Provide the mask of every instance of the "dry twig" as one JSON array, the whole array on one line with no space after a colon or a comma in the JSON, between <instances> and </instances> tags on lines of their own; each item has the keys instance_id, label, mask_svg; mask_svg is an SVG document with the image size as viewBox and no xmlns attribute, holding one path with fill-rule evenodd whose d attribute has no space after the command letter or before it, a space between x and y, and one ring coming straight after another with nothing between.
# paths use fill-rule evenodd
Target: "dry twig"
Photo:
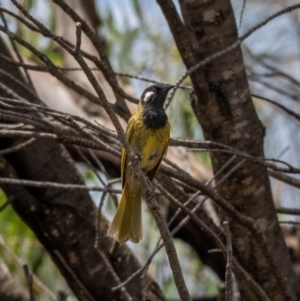
<instances>
[{"instance_id":1,"label":"dry twig","mask_svg":"<svg viewBox=\"0 0 300 301\"><path fill-rule=\"evenodd\" d=\"M28 288L29 291L30 301L36 301L36 300L33 290L33 277L31 273L32 272L30 272L27 264L25 264L23 265L24 273L25 275Z\"/></svg>"},{"instance_id":2,"label":"dry twig","mask_svg":"<svg viewBox=\"0 0 300 301\"><path fill-rule=\"evenodd\" d=\"M232 248L230 232L229 227L229 223L228 221L224 221L223 224L225 231L226 240L227 244L227 261L226 265L225 284L225 295L226 301L232 301Z\"/></svg>"}]
</instances>

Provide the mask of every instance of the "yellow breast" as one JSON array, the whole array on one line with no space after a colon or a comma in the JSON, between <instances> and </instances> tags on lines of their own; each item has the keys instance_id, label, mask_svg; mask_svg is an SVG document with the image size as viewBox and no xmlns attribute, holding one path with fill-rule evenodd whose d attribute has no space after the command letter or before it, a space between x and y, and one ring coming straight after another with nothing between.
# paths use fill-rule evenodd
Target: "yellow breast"
<instances>
[{"instance_id":1,"label":"yellow breast","mask_svg":"<svg viewBox=\"0 0 300 301\"><path fill-rule=\"evenodd\" d=\"M165 154L169 142L170 134L170 125L168 121L165 126L157 129L147 128L144 123L140 112L139 111L135 114L134 114L129 122L129 127L131 123L132 129L126 133L130 144L134 152L139 156L141 168L146 171L152 170Z\"/></svg>"}]
</instances>

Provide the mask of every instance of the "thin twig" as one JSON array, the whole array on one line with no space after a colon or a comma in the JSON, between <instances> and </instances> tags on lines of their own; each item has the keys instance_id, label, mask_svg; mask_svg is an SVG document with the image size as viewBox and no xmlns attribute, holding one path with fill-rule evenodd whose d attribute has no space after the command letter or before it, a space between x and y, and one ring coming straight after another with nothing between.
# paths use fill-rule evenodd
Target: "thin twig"
<instances>
[{"instance_id":1,"label":"thin twig","mask_svg":"<svg viewBox=\"0 0 300 301\"><path fill-rule=\"evenodd\" d=\"M25 83L20 80L13 75L6 71L2 69L0 69L0 73L4 75L12 81L19 85L19 86L23 88L36 100L37 100L42 103L42 102L38 96L33 90L28 87L28 84ZM30 104L29 102L26 103Z\"/></svg>"},{"instance_id":2,"label":"thin twig","mask_svg":"<svg viewBox=\"0 0 300 301\"><path fill-rule=\"evenodd\" d=\"M94 150L88 149L88 151L92 158L95 162L101 172L105 174L107 179L109 178L108 174L104 166L95 154ZM122 181L119 179L111 179L105 184L104 184L104 181L102 180L103 185L107 186L107 188L116 183ZM110 194L117 209L118 203L118 199L116 195L117 194L111 193ZM92 167L99 180L103 178L99 175L98 171L94 168L92 164L90 162L90 164Z\"/></svg>"},{"instance_id":3,"label":"thin twig","mask_svg":"<svg viewBox=\"0 0 300 301\"><path fill-rule=\"evenodd\" d=\"M0 211L1 213L4 209L5 210L6 207L10 205L13 201L14 200L14 196L9 196L8 198L3 205L0 206Z\"/></svg>"},{"instance_id":4,"label":"thin twig","mask_svg":"<svg viewBox=\"0 0 300 301\"><path fill-rule=\"evenodd\" d=\"M205 185L208 185L221 173L236 159L236 155L233 155L215 174L214 176L205 183ZM179 207L176 212L172 217L168 223L168 228L180 213L182 211ZM226 174L226 178L224 177L219 181L217 183L214 188L216 189L224 180L236 170L236 167L235 169L230 171ZM186 206L196 197L202 192L198 191L192 195L184 204ZM189 217L186 217L180 224L181 224L178 228L174 234L186 224L190 219ZM201 202L202 203L198 203L196 207L194 208L192 212L197 210L198 208L203 206L205 201L209 198L205 197ZM244 162L240 163L239 162L238 168L244 163ZM184 221L186 219L185 223Z\"/></svg>"},{"instance_id":5,"label":"thin twig","mask_svg":"<svg viewBox=\"0 0 300 301\"><path fill-rule=\"evenodd\" d=\"M283 221L279 221L279 224L289 224L296 225L300 225L300 221L290 221L287 220Z\"/></svg>"},{"instance_id":6,"label":"thin twig","mask_svg":"<svg viewBox=\"0 0 300 301\"><path fill-rule=\"evenodd\" d=\"M33 287L33 277L29 269L27 264L25 264L23 265L24 273L25 275L28 288L29 291L30 301L36 301L36 299L34 295L33 289L32 285Z\"/></svg>"},{"instance_id":7,"label":"thin twig","mask_svg":"<svg viewBox=\"0 0 300 301\"><path fill-rule=\"evenodd\" d=\"M300 215L300 209L298 208L291 208L281 207L277 207L276 210L276 212L281 214L296 215Z\"/></svg>"},{"instance_id":8,"label":"thin twig","mask_svg":"<svg viewBox=\"0 0 300 301\"><path fill-rule=\"evenodd\" d=\"M276 106L280 108L288 114L292 116L297 120L300 121L300 114L297 113L291 110L285 106L274 101L270 99L263 96L258 95L254 94L251 94L251 96L259 99L264 100L275 105Z\"/></svg>"},{"instance_id":9,"label":"thin twig","mask_svg":"<svg viewBox=\"0 0 300 301\"><path fill-rule=\"evenodd\" d=\"M257 82L263 86L274 91L282 96L290 98L291 100L298 101L299 99L299 97L298 92L295 93L287 91L290 90L280 88L280 85L273 84L268 81L262 80L260 76L255 73L251 73L248 77L249 81L252 81Z\"/></svg>"},{"instance_id":10,"label":"thin twig","mask_svg":"<svg viewBox=\"0 0 300 301\"><path fill-rule=\"evenodd\" d=\"M92 164L90 161L80 149L79 147L76 147L76 150L79 155L85 164L90 168L91 168L94 173L94 174L103 186L106 186L106 184L104 180L100 175L98 171ZM90 150L89 148L88 150Z\"/></svg>"},{"instance_id":11,"label":"thin twig","mask_svg":"<svg viewBox=\"0 0 300 301\"><path fill-rule=\"evenodd\" d=\"M96 221L95 232L95 239L94 248L98 248L99 240L100 239L101 223L102 208L106 195L106 194L104 191L101 196L100 202L99 205L96 216L95 221Z\"/></svg>"},{"instance_id":12,"label":"thin twig","mask_svg":"<svg viewBox=\"0 0 300 301\"><path fill-rule=\"evenodd\" d=\"M293 77L289 74L273 66L268 64L262 57L258 56L256 56L246 44L243 47L252 58L253 58L265 67L271 71L270 75L275 76L280 76L291 82L293 85L300 86L300 81Z\"/></svg>"},{"instance_id":13,"label":"thin twig","mask_svg":"<svg viewBox=\"0 0 300 301\"><path fill-rule=\"evenodd\" d=\"M3 26L0 25L0 30L13 39L26 48L39 58L49 69L49 73L55 77L61 82L79 94L85 97L90 100L90 101L99 105L101 105L99 98L94 95L86 90L76 83L65 76L58 70L50 59L39 51L29 43L25 41L17 35L14 33L8 30Z\"/></svg>"},{"instance_id":14,"label":"thin twig","mask_svg":"<svg viewBox=\"0 0 300 301\"><path fill-rule=\"evenodd\" d=\"M81 289L82 290L80 290L83 295L81 296L85 299L83 300L96 301L94 298L83 284L77 276L70 266L65 260L58 250L54 250L54 254L58 257L57 258L64 267L66 270L70 275L70 276L76 283Z\"/></svg>"},{"instance_id":15,"label":"thin twig","mask_svg":"<svg viewBox=\"0 0 300 301\"><path fill-rule=\"evenodd\" d=\"M105 145L105 149L101 148L105 144L98 143L82 137L67 135L63 135L41 132L37 131L13 130L0 130L0 137L14 137L35 138L45 140L52 140L65 144L70 144L84 147L94 149L102 150L107 150L107 145ZM118 158L121 154L116 148L114 151L118 156ZM0 111L0 120L1 118L1 109Z\"/></svg>"},{"instance_id":16,"label":"thin twig","mask_svg":"<svg viewBox=\"0 0 300 301\"><path fill-rule=\"evenodd\" d=\"M170 83L159 81L153 79L149 79L149 78L137 75L135 75L127 73L115 72L115 74L121 77L126 77L134 79L136 79L147 82L159 84L166 85L170 85ZM191 90L193 89L192 86L186 85L180 85L178 88L186 90ZM82 70L78 68L76 68L79 70ZM67 71L71 71L73 70L69 70ZM91 70L93 70L92 68Z\"/></svg>"},{"instance_id":17,"label":"thin twig","mask_svg":"<svg viewBox=\"0 0 300 301\"><path fill-rule=\"evenodd\" d=\"M227 149L205 149L205 151L209 151L229 153L238 155L259 164L263 165L268 168L270 168L276 171L279 171L289 173L293 173L297 174L300 173L300 168L296 167L295 167L284 161L272 158L255 157L250 155L245 152L237 150ZM273 164L269 162L274 162L282 164L287 166L286 168L284 167L280 167L274 164ZM203 151L203 149L194 148L192 149L188 149L188 151L192 151L195 152L199 151Z\"/></svg>"},{"instance_id":18,"label":"thin twig","mask_svg":"<svg viewBox=\"0 0 300 301\"><path fill-rule=\"evenodd\" d=\"M76 25L76 42L74 50L74 51L75 56L76 54L77 56L80 51L81 43L81 23L78 22L74 25Z\"/></svg>"},{"instance_id":19,"label":"thin twig","mask_svg":"<svg viewBox=\"0 0 300 301\"><path fill-rule=\"evenodd\" d=\"M244 164L245 160L241 160L220 179L213 188L215 190L230 176L239 168ZM185 226L190 219L190 218L191 217L187 216L171 231L172 235L174 235L184 226ZM206 196L193 208L192 213L196 213L199 208L203 207L203 206L205 202L208 198L208 196ZM219 169L221 170L225 169L229 164L227 163L232 161L236 158L235 157L234 155L226 164L224 164L223 168ZM184 205L186 208L188 204L189 203L191 198L197 194L196 192ZM180 208L179 207L177 211L181 212ZM210 181L209 181L205 184L208 185ZM175 216L177 213L176 211ZM217 172L216 175L217 177Z\"/></svg>"},{"instance_id":20,"label":"thin twig","mask_svg":"<svg viewBox=\"0 0 300 301\"><path fill-rule=\"evenodd\" d=\"M99 65L99 60L94 60L94 62L102 71L105 78L112 88L118 104L121 106L124 111L127 110L126 103L125 105L124 98L125 98L132 102L137 103L138 100L125 92L120 86L115 75L112 67L110 63L106 54L105 49L103 42L99 36L95 31L90 28L86 21L81 18L76 12L73 8L63 1L53 0L53 2L61 8L68 16L72 18L74 22L81 24L81 29L91 41L99 55L101 59L101 63Z\"/></svg>"},{"instance_id":21,"label":"thin twig","mask_svg":"<svg viewBox=\"0 0 300 301\"><path fill-rule=\"evenodd\" d=\"M14 40L10 38L10 41L16 55L19 61L19 62L23 63L24 62L22 56L21 56L16 44ZM26 68L23 68L25 75L27 79L27 81L33 92L36 93L35 89L29 74ZM6 19L2 11L0 13L2 21L3 21L4 26L8 29L8 25L7 24ZM28 89L28 88L29 87L25 88Z\"/></svg>"},{"instance_id":22,"label":"thin twig","mask_svg":"<svg viewBox=\"0 0 300 301\"><path fill-rule=\"evenodd\" d=\"M12 147L2 150L0 150L0 155L5 155L19 150L26 147L32 143L36 140L35 138L31 138L26 141Z\"/></svg>"},{"instance_id":23,"label":"thin twig","mask_svg":"<svg viewBox=\"0 0 300 301\"><path fill-rule=\"evenodd\" d=\"M55 117L62 117L58 120L64 121L64 119L68 120L71 116L74 120L84 124L88 128L92 131L96 132L98 137L99 135L112 143L120 144L115 133L100 125L96 125L78 116L65 113L49 108L43 105L30 103L15 99L0 96L0 100L4 101L6 103L13 104L12 108L17 108L24 112L24 110L29 111L38 112ZM17 103L20 106L16 106ZM72 122L68 121L72 124ZM1 73L1 68L0 71Z\"/></svg>"},{"instance_id":24,"label":"thin twig","mask_svg":"<svg viewBox=\"0 0 300 301\"><path fill-rule=\"evenodd\" d=\"M227 47L226 48L216 52L198 63L193 66L186 71L175 84L175 86L170 93L170 95L167 101L168 106L170 104L180 84L189 76L198 69L203 67L212 61L223 56L224 55L239 47L243 41L247 38L254 32L265 25L272 20L284 14L291 12L296 9L300 8L300 3L293 5L289 6L277 12L258 23L249 30L238 39L232 44Z\"/></svg>"},{"instance_id":25,"label":"thin twig","mask_svg":"<svg viewBox=\"0 0 300 301\"><path fill-rule=\"evenodd\" d=\"M120 278L118 276L114 270L111 264L104 253L98 248L96 248L97 253L98 253L104 262L106 266L110 272L114 279L117 283L118 285L121 284ZM129 294L124 286L121 289L122 292L127 301L132 301L133 299Z\"/></svg>"},{"instance_id":26,"label":"thin twig","mask_svg":"<svg viewBox=\"0 0 300 301\"><path fill-rule=\"evenodd\" d=\"M81 133L94 142L102 149L117 156L119 156L119 151L116 150L103 142L98 138L94 135L87 131L79 125L76 122L69 114L66 118L66 120L70 122L74 128L75 128Z\"/></svg>"},{"instance_id":27,"label":"thin twig","mask_svg":"<svg viewBox=\"0 0 300 301\"><path fill-rule=\"evenodd\" d=\"M34 283L48 296L49 296L51 300L55 301L59 301L58 299L52 291L42 283L40 279L31 271L29 272L32 274ZM13 259L18 265L19 266L23 268L24 264L25 264L10 248L6 245L4 240L2 236L0 234L0 244L3 248Z\"/></svg>"},{"instance_id":28,"label":"thin twig","mask_svg":"<svg viewBox=\"0 0 300 301\"><path fill-rule=\"evenodd\" d=\"M232 301L232 250L231 237L229 227L229 223L228 221L224 221L223 224L225 231L226 240L227 248L227 261L226 265L225 282L225 295L226 301Z\"/></svg>"},{"instance_id":29,"label":"thin twig","mask_svg":"<svg viewBox=\"0 0 300 301\"><path fill-rule=\"evenodd\" d=\"M242 24L243 18L243 17L246 5L247 0L243 0L242 9L241 10L239 22L239 27L240 29Z\"/></svg>"},{"instance_id":30,"label":"thin twig","mask_svg":"<svg viewBox=\"0 0 300 301\"><path fill-rule=\"evenodd\" d=\"M109 188L94 186L88 186L77 184L68 184L60 183L45 181L37 181L18 179L8 178L4 178L0 177L0 182L1 184L5 184L23 186L40 188L44 188L65 189L70 190L74 189L77 190L98 191L107 192L122 193L122 191L120 190Z\"/></svg>"},{"instance_id":31,"label":"thin twig","mask_svg":"<svg viewBox=\"0 0 300 301\"><path fill-rule=\"evenodd\" d=\"M268 170L268 175L276 179L294 187L300 188L300 180L294 177L289 176L283 173L274 171L275 170Z\"/></svg>"}]
</instances>

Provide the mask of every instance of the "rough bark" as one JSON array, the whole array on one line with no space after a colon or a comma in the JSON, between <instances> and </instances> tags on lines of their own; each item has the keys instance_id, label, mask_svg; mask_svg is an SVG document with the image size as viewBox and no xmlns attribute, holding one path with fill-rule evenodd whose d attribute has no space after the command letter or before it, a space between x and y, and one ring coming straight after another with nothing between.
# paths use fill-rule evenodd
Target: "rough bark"
<instances>
[{"instance_id":1,"label":"rough bark","mask_svg":"<svg viewBox=\"0 0 300 301\"><path fill-rule=\"evenodd\" d=\"M192 106L204 133L205 139L229 145L259 157L264 157L263 149L264 127L258 118L251 99L241 52L238 48L215 60L202 69L197 71L190 76L195 90L195 96L192 100ZM232 8L229 0L215 1L200 1L180 0L184 26L181 22L179 17L168 18L171 8L169 0L165 2L158 0L167 19L180 53L187 68L218 51L224 49L235 42L237 38L237 32ZM222 195L242 213L253 218L258 224L266 236L270 247L277 262L282 275L287 279L294 300L299 300L300 296L299 286L293 270L280 227L278 223L271 192L267 171L264 167L247 161L242 167L225 181L217 191ZM266 292L271 300L284 300L284 293L280 289L272 271L265 258L261 249L248 231L235 221L234 217L220 211L221 219L230 221L230 229L234 242L234 254L247 270ZM221 166L228 161L229 156L221 153L211 153L213 171L219 170ZM243 288L240 282L240 288L243 295ZM245 300L250 300L248 296L244 295ZM180 35L177 28L181 28ZM183 39L182 32L186 33ZM220 174L219 179L225 174Z\"/></svg>"},{"instance_id":2,"label":"rough bark","mask_svg":"<svg viewBox=\"0 0 300 301\"><path fill-rule=\"evenodd\" d=\"M118 285L102 258L93 246L95 241L95 213L96 209L87 191L63 191L51 189L28 189L6 185L2 187L8 195L14 195L13 208L33 231L49 253L79 300L125 300L122 292L118 291L112 292L111 288ZM75 183L80 184L84 183L71 158L63 146L50 142L38 141L25 148L6 157L1 159L0 176L17 177L30 180L51 181L63 183ZM99 248L105 255L121 281L127 279L133 272L139 268L139 263L128 247L116 245L112 253L108 252L114 240L106 237L107 221L102 216ZM147 276L142 279L138 278L125 287L134 300L165 300L156 283ZM1 82L30 101L37 102L28 91L16 83L2 75ZM17 79L24 82L20 71L14 66L0 60L0 68L12 75ZM1 139L1 149L21 141L16 139ZM2 40L0 40L0 52L7 56L10 56ZM8 97L4 91L0 91L0 95Z\"/></svg>"}]
</instances>

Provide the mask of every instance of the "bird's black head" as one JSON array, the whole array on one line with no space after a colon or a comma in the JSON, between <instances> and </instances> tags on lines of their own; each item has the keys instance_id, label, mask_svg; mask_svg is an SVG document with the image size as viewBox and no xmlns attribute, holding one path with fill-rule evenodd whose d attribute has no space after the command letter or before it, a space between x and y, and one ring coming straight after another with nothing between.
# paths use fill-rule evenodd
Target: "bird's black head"
<instances>
[{"instance_id":1,"label":"bird's black head","mask_svg":"<svg viewBox=\"0 0 300 301\"><path fill-rule=\"evenodd\" d=\"M163 108L163 106L169 90L175 86L171 85L166 85L157 84L147 87L142 94L141 98L142 112L142 116L146 127L154 129L164 127L167 123L168 118Z\"/></svg>"},{"instance_id":2,"label":"bird's black head","mask_svg":"<svg viewBox=\"0 0 300 301\"><path fill-rule=\"evenodd\" d=\"M141 96L141 102L142 106L159 107L163 107L163 105L167 96L169 90L173 88L175 86L171 85L168 85L157 84L149 86L145 89Z\"/></svg>"}]
</instances>

